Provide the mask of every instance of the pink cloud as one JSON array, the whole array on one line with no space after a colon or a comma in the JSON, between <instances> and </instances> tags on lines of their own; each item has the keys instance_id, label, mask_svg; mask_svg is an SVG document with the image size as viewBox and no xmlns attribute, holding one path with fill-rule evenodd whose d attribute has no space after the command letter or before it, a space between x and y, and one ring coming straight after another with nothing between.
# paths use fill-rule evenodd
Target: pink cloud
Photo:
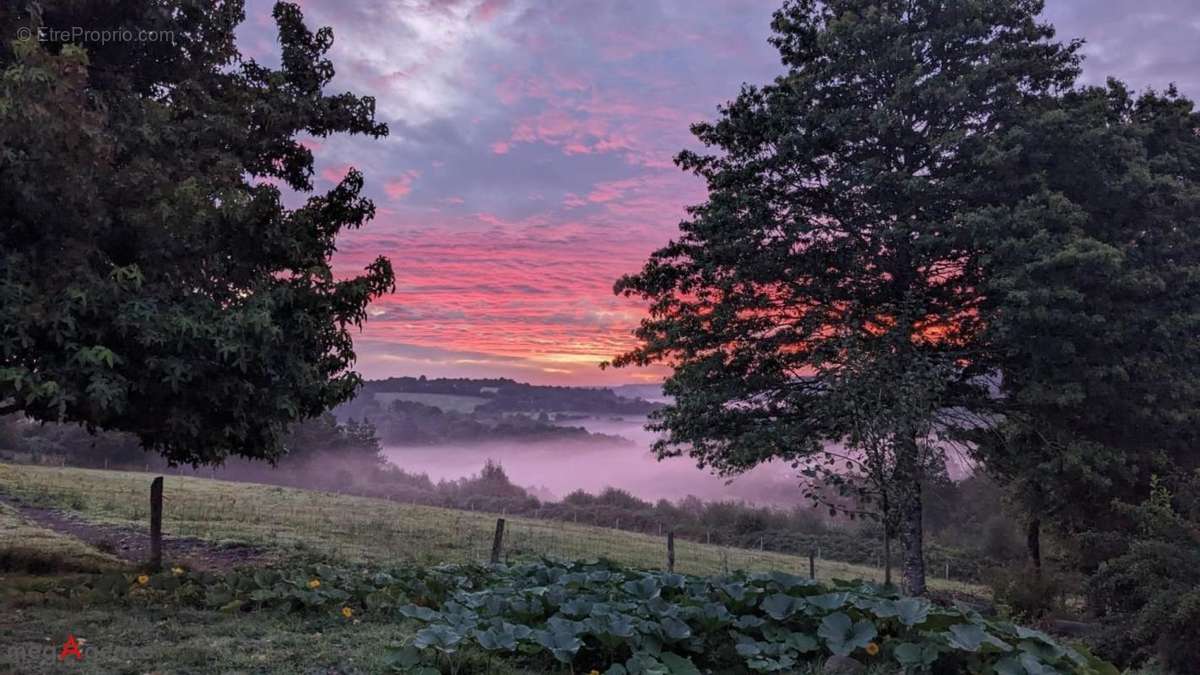
<instances>
[{"instance_id":1,"label":"pink cloud","mask_svg":"<svg viewBox=\"0 0 1200 675\"><path fill-rule=\"evenodd\" d=\"M396 178L385 183L384 189L389 198L396 200L403 198L411 192L413 181L421 174L414 170L408 170Z\"/></svg>"},{"instance_id":2,"label":"pink cloud","mask_svg":"<svg viewBox=\"0 0 1200 675\"><path fill-rule=\"evenodd\" d=\"M311 152L315 153L319 151L324 147L323 143L312 138L299 138L297 141L301 146L307 149Z\"/></svg>"},{"instance_id":3,"label":"pink cloud","mask_svg":"<svg viewBox=\"0 0 1200 675\"><path fill-rule=\"evenodd\" d=\"M480 22L486 23L492 21L508 4L507 0L485 0L478 6L477 6L472 14L472 18Z\"/></svg>"},{"instance_id":4,"label":"pink cloud","mask_svg":"<svg viewBox=\"0 0 1200 675\"><path fill-rule=\"evenodd\" d=\"M345 177L352 167L348 164L339 164L330 166L321 171L321 177L326 180L332 183L340 183Z\"/></svg>"}]
</instances>

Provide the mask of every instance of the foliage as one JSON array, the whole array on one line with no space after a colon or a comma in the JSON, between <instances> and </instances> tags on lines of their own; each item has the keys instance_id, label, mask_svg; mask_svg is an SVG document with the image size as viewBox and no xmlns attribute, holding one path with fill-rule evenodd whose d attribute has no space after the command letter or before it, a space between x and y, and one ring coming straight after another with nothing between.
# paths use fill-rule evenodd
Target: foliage
<instances>
[{"instance_id":1,"label":"foliage","mask_svg":"<svg viewBox=\"0 0 1200 675\"><path fill-rule=\"evenodd\" d=\"M982 162L999 136L1018 121L1025 107L1072 84L1077 72L1076 46L1053 42L1053 28L1036 20L1042 3L1032 0L949 3L933 1L792 0L774 15L772 40L788 70L769 85L745 86L716 122L696 124L692 132L714 153L681 152L676 163L707 181L708 200L691 208L679 238L654 253L640 273L620 279L615 291L649 301L649 315L636 331L639 346L614 360L616 366L665 362L674 368L665 389L676 401L657 415L656 427L667 435L656 447L662 456L684 453L719 472L737 472L769 459L800 460L822 452L824 442L849 437L865 391L875 395L874 410L898 452L896 479L904 488L905 588L922 593L920 486L922 446L934 439L941 413L966 408L989 394L976 376L989 373L989 364L979 360L982 254L968 225L976 215L1012 197L995 189Z\"/></svg>"},{"instance_id":2,"label":"foliage","mask_svg":"<svg viewBox=\"0 0 1200 675\"><path fill-rule=\"evenodd\" d=\"M995 567L985 572L984 578L992 592L993 600L1009 614L1023 621L1036 621L1060 612L1065 608L1066 595L1071 586L1067 584L1064 575L1047 569L1035 569L1030 565L1016 565L1008 567ZM1077 582L1073 587L1078 588Z\"/></svg>"},{"instance_id":3,"label":"foliage","mask_svg":"<svg viewBox=\"0 0 1200 675\"><path fill-rule=\"evenodd\" d=\"M1036 109L1020 128L1004 137L990 160L1019 203L996 208L977 219L977 238L992 250L986 262L990 349L1002 373L1003 421L993 431L974 435L986 469L1007 484L1030 514L1069 534L1102 526L1117 531L1130 525L1112 506L1113 500L1134 501L1144 494L1151 474L1194 467L1200 406L1200 345L1192 338L1200 329L1200 118L1192 103L1173 89L1134 96L1118 81L1107 86L1081 89Z\"/></svg>"},{"instance_id":4,"label":"foliage","mask_svg":"<svg viewBox=\"0 0 1200 675\"><path fill-rule=\"evenodd\" d=\"M1087 585L1089 607L1100 616L1105 628L1095 641L1097 649L1116 662L1132 665L1155 656L1170 673L1193 673L1200 669L1200 659L1195 646L1200 643L1200 472L1176 482L1176 492L1172 493L1166 481L1155 480L1149 499L1136 506L1122 505L1121 509L1136 525L1135 534L1124 541L1121 552L1103 563Z\"/></svg>"},{"instance_id":5,"label":"foliage","mask_svg":"<svg viewBox=\"0 0 1200 675\"><path fill-rule=\"evenodd\" d=\"M235 473L243 479L267 482L287 482L290 474L306 472L312 464L333 460L345 467L368 469L382 462L381 447L371 424L352 421L339 425L333 415L326 413L293 425L283 441L284 453L273 466L262 461L228 460L221 470ZM109 432L90 433L82 426L71 424L40 424L26 418L11 416L0 418L0 449L29 454L33 460L46 459L54 463L62 462L75 466L138 468L148 465L160 466L161 462L147 455L136 437L127 433Z\"/></svg>"},{"instance_id":6,"label":"foliage","mask_svg":"<svg viewBox=\"0 0 1200 675\"><path fill-rule=\"evenodd\" d=\"M408 644L395 647L392 656L397 672L417 672L440 661L452 663L467 646L504 657L599 670L614 675L625 673L689 674L709 670L789 671L830 654L846 655L912 672L1012 674L1038 673L1109 674L1117 671L1081 650L1069 647L1038 631L984 619L969 609L937 606L924 599L904 598L862 582L837 582L831 587L785 573L741 574L709 578L628 570L606 562L559 563L550 561L490 569L452 566L377 570L320 565L280 570L248 570L222 575L175 570L147 576L109 574L73 591L76 597L141 602L168 599L222 611L320 612L358 617L373 621L414 620L423 626Z\"/></svg>"},{"instance_id":7,"label":"foliage","mask_svg":"<svg viewBox=\"0 0 1200 675\"><path fill-rule=\"evenodd\" d=\"M485 589L459 589L435 609L404 607L400 611L429 624L413 644L428 650L447 652L471 643L490 652L545 652L562 662L612 673L691 673L706 669L747 669L754 672L788 671L828 654L851 655L869 661L891 662L909 672L1002 673L1049 672L1098 673L1116 671L1081 652L1062 646L1044 634L1008 624L986 621L970 610L939 607L921 599L899 597L866 583L838 582L832 587L783 573L702 578L624 570L603 563L531 564L497 570Z\"/></svg>"},{"instance_id":8,"label":"foliage","mask_svg":"<svg viewBox=\"0 0 1200 675\"><path fill-rule=\"evenodd\" d=\"M364 177L352 170L326 194L312 194L313 157L298 135L324 136L340 132L383 136L388 128L374 121L374 99L347 94L325 95L335 69L325 56L334 38L328 27L310 32L297 5L279 2L273 9L283 57L278 70L241 57L233 36L244 16L242 0L106 3L23 0L0 7L0 301L0 413L21 412L37 420L72 422L131 433L173 462L218 462L231 455L277 458L291 422L315 416L350 397L358 385L350 329L365 320L367 302L392 287L391 263L380 257L359 277L335 277L329 263L338 233L369 221L375 207L360 194ZM90 34L169 31L173 40L68 44L37 39L39 26L87 26ZM291 210L283 205L281 187L307 199Z\"/></svg>"}]
</instances>

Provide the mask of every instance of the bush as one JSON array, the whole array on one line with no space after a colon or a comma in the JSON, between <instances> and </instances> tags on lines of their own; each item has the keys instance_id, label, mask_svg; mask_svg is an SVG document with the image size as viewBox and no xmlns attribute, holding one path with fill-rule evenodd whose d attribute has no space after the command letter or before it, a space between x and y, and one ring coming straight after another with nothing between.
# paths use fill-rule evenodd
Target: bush
<instances>
[{"instance_id":1,"label":"bush","mask_svg":"<svg viewBox=\"0 0 1200 675\"><path fill-rule=\"evenodd\" d=\"M1096 640L1097 648L1109 658L1121 664L1131 665L1155 659L1170 673L1200 673L1200 550L1200 532L1195 511L1196 495L1200 493L1200 476L1193 476L1179 484L1175 498L1165 485L1155 481L1150 498L1139 506L1123 508L1139 526L1138 534L1128 543L1124 552L1104 562L1088 581L1087 596L1089 607L1102 620L1103 628Z\"/></svg>"},{"instance_id":2,"label":"bush","mask_svg":"<svg viewBox=\"0 0 1200 675\"><path fill-rule=\"evenodd\" d=\"M995 602L1006 610L1009 615L1023 621L1033 622L1061 612L1064 608L1067 585L1061 575L1048 569L1039 571L1030 566L1024 567L999 567L989 570L985 575L986 583L990 587Z\"/></svg>"}]
</instances>

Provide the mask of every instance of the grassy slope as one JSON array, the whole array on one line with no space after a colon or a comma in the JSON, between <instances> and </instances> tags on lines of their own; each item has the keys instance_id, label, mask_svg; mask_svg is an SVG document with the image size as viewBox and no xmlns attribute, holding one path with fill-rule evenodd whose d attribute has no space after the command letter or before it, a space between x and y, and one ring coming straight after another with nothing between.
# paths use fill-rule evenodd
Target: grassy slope
<instances>
[{"instance_id":1,"label":"grassy slope","mask_svg":"<svg viewBox=\"0 0 1200 675\"><path fill-rule=\"evenodd\" d=\"M389 623L352 623L325 616L283 616L265 613L231 615L148 603L131 608L90 604L42 592L52 588L70 588L76 576L123 566L116 559L83 543L29 523L9 507L0 504L0 552L10 554L0 572L0 672L158 673L239 672L301 673L372 673L382 671L382 646L411 638L412 625ZM167 480L166 532L253 543L286 557L317 555L348 559L429 561L475 557L477 550L461 544L464 531L490 535L495 516L264 486L170 476ZM148 474L0 465L0 494L77 511L95 522L142 525L146 519ZM516 546L574 546L582 554L608 553L648 567L659 563L662 539L588 527L553 525L510 520ZM83 662L57 663L57 652L68 632L84 640L88 656ZM680 563L721 565L718 554L680 542ZM755 556L757 564L794 568L800 562L786 556ZM504 663L490 662L490 672L499 675L533 675ZM861 569L823 562L821 570L846 576ZM404 524L402 528L387 528L390 520Z\"/></svg>"},{"instance_id":2,"label":"grassy slope","mask_svg":"<svg viewBox=\"0 0 1200 675\"><path fill-rule=\"evenodd\" d=\"M20 518L11 507L0 502L0 573L28 573L101 572L120 568L124 565L117 558L88 546L77 539L35 526Z\"/></svg>"},{"instance_id":3,"label":"grassy slope","mask_svg":"<svg viewBox=\"0 0 1200 675\"><path fill-rule=\"evenodd\" d=\"M45 591L69 588L89 574L126 567L118 560L79 541L33 525L8 507L0 503L0 673L87 673L91 674L242 673L318 674L383 672L383 646L409 639L415 630L411 625L391 623L352 623L325 616L280 615L271 613L227 614L148 602L133 608L75 601ZM70 657L62 664L56 658L68 633L80 640L86 656L81 663ZM534 675L498 662L491 668L494 675Z\"/></svg>"},{"instance_id":4,"label":"grassy slope","mask_svg":"<svg viewBox=\"0 0 1200 675\"><path fill-rule=\"evenodd\" d=\"M165 485L164 530L166 534L195 536L215 541L234 540L274 550L356 561L437 563L486 560L491 546L497 515L395 503L384 500L270 486L167 475ZM148 520L148 473L6 465L0 463L0 491L44 504L73 509L91 520L142 527ZM662 568L666 555L664 538L589 526L508 517L504 549L512 557L552 556L577 559L604 556L633 567ZM808 559L790 555L722 548L684 541L676 542L676 570L687 573L712 574L730 569L808 571ZM820 559L817 563L817 577L882 579L882 570ZM931 588L983 595L978 586L931 578Z\"/></svg>"}]
</instances>

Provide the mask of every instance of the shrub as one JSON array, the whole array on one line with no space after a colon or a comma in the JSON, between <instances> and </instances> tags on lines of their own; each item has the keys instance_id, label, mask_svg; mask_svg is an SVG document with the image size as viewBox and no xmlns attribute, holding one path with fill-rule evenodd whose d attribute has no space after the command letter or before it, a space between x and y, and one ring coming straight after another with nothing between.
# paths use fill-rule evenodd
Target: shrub
<instances>
[{"instance_id":1,"label":"shrub","mask_svg":"<svg viewBox=\"0 0 1200 675\"><path fill-rule=\"evenodd\" d=\"M1036 621L1063 610L1067 586L1060 574L1048 569L1043 569L1040 573L1031 566L1025 567L999 567L989 570L985 575L986 581L992 592L995 602L1006 610L1009 615L1024 621Z\"/></svg>"},{"instance_id":2,"label":"shrub","mask_svg":"<svg viewBox=\"0 0 1200 675\"><path fill-rule=\"evenodd\" d=\"M1164 483L1154 482L1150 498L1139 506L1122 508L1139 526L1138 532L1127 545L1124 552L1102 563L1087 585L1088 606L1102 619L1103 628L1096 639L1097 647L1109 658L1119 663L1131 665L1156 658L1169 673L1187 674L1200 672L1200 551L1200 528L1197 524L1196 495L1200 493L1200 476L1193 476L1178 485L1177 497L1173 496Z\"/></svg>"}]
</instances>

